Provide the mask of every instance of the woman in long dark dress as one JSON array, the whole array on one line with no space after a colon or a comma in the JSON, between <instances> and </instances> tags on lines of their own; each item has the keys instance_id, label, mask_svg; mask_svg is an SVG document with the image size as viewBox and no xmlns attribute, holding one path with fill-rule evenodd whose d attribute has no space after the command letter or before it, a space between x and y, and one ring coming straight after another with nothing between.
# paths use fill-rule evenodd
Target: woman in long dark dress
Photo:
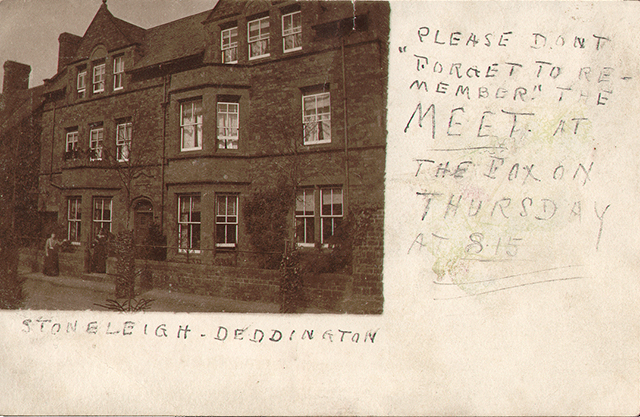
<instances>
[{"instance_id":1,"label":"woman in long dark dress","mask_svg":"<svg viewBox=\"0 0 640 417\"><path fill-rule=\"evenodd\" d=\"M61 242L56 239L55 233L52 233L50 237L46 240L43 274L50 276L59 276L59 267L58 250Z\"/></svg>"},{"instance_id":2,"label":"woman in long dark dress","mask_svg":"<svg viewBox=\"0 0 640 417\"><path fill-rule=\"evenodd\" d=\"M102 229L100 229L98 235L92 243L93 252L92 256L91 265L91 271L98 273L106 273L107 246L107 239L105 231Z\"/></svg>"}]
</instances>

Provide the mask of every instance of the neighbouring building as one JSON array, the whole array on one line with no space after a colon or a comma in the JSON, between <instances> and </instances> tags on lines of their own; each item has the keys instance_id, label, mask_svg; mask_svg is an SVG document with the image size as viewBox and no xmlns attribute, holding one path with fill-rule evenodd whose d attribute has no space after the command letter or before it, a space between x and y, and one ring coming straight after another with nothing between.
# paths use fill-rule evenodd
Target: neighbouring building
<instances>
[{"instance_id":1,"label":"neighbouring building","mask_svg":"<svg viewBox=\"0 0 640 417\"><path fill-rule=\"evenodd\" d=\"M75 252L66 268L81 274L91 272L90 246L101 230L113 234L132 228L139 248L153 244L152 236L163 235L166 260L146 262L154 276L154 284L246 299L276 299L279 275L264 269L268 256L248 230L246 206L255 196L270 189L292 194L283 216L286 240L303 252L320 253L341 250L331 240L346 222L358 226L346 269L329 274L320 272L304 286L310 303L338 311L377 313L382 312L382 265L389 4L383 2L284 1L219 1L212 10L145 30L112 15L104 1L84 35L60 34L57 74L45 81L40 136L39 208L45 220L61 225Z\"/></svg>"},{"instance_id":2,"label":"neighbouring building","mask_svg":"<svg viewBox=\"0 0 640 417\"><path fill-rule=\"evenodd\" d=\"M42 105L43 101L43 86L29 89L29 76L32 69L27 65L7 60L3 65L4 71L3 87L0 99L0 308L15 308L19 306L22 296L20 280L18 276L18 247L32 244L31 236L39 234L41 229L38 207L38 183Z\"/></svg>"}]
</instances>

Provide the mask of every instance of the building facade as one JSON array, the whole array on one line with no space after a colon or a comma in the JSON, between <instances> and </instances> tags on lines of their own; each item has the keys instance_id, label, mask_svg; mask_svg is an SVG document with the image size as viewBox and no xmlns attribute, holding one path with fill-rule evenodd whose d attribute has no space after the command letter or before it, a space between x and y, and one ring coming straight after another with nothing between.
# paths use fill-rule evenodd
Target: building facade
<instances>
[{"instance_id":1,"label":"building facade","mask_svg":"<svg viewBox=\"0 0 640 417\"><path fill-rule=\"evenodd\" d=\"M290 205L283 211L286 241L304 251L332 250L332 239L347 222L360 224L359 238L350 255L350 290L380 301L371 311L381 310L386 106L389 4L382 2L219 1L212 10L145 30L113 16L104 1L84 35L60 34L58 72L45 82L40 143L39 207L45 218L60 224L76 252L85 254L101 230L114 234L132 228L138 246L146 245L155 229L165 235L166 263L259 268L265 266L265 250L257 247L246 223L248 202L267 190L291 194ZM90 273L92 263L86 255L80 268Z\"/></svg>"}]
</instances>

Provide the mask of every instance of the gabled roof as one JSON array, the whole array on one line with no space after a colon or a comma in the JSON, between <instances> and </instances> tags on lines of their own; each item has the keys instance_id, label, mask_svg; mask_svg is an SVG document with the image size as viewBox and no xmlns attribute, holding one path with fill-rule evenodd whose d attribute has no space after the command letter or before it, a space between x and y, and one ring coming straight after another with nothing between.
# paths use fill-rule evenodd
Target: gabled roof
<instances>
[{"instance_id":1,"label":"gabled roof","mask_svg":"<svg viewBox=\"0 0 640 417\"><path fill-rule=\"evenodd\" d=\"M202 24L206 17L210 14L210 10L193 15L145 30L143 41L142 59L137 63L133 69L137 69L151 66L195 55L204 51L205 47L205 30Z\"/></svg>"},{"instance_id":2,"label":"gabled roof","mask_svg":"<svg viewBox=\"0 0 640 417\"><path fill-rule=\"evenodd\" d=\"M265 0L250 0L246 1L230 0L220 0L210 12L205 21L213 21L240 14L249 15L269 10L271 6L271 1Z\"/></svg>"},{"instance_id":3,"label":"gabled roof","mask_svg":"<svg viewBox=\"0 0 640 417\"><path fill-rule=\"evenodd\" d=\"M76 60L87 59L95 46L99 43L103 44L109 51L135 44L141 43L143 39L145 31L144 29L114 17L108 9L106 3L103 3L86 31L76 53Z\"/></svg>"}]
</instances>

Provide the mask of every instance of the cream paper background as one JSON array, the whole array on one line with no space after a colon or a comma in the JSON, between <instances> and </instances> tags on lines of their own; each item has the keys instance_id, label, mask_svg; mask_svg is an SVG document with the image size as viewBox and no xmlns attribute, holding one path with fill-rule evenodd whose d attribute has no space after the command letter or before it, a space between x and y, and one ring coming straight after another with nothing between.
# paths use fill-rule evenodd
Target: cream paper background
<instances>
[{"instance_id":1,"label":"cream paper background","mask_svg":"<svg viewBox=\"0 0 640 417\"><path fill-rule=\"evenodd\" d=\"M310 315L193 314L30 311L4 312L0 318L0 412L7 414L316 414L523 415L638 415L639 407L638 240L640 213L638 207L638 120L640 15L637 3L392 2L391 21L384 276L385 304L382 316ZM454 164L469 158L486 164L486 152L446 152L429 150L481 145L483 140L502 141L508 149L499 179L491 180L473 168L464 179L438 179L417 171L416 157ZM510 119L494 119L495 138L476 138L482 112L507 109L536 112L525 127L532 129L524 138L509 139ZM448 72L455 61L485 71L489 63L523 63L522 75L510 80L499 72L495 79L455 80ZM484 218L468 219L464 202L455 216L443 218L450 192L486 197ZM464 261L470 232L484 231L492 253L499 253L501 262ZM497 33L492 47L434 45L435 30L448 41L450 33L460 31L463 45L470 34ZM520 215L522 197L530 195L540 218L542 197L558 201L557 218L547 222ZM592 91L586 105L556 100L560 81ZM606 106L593 105L599 71L604 66L613 68ZM590 119L583 132L552 135L560 118L576 115ZM403 132L418 103L436 108L436 136L432 140L429 114L420 129L416 120ZM531 76L536 60L551 62L567 71L556 79ZM516 256L512 257L494 246L499 235L523 238ZM431 190L443 193L441 204L421 220L425 200L415 192ZM508 170L516 163L535 166L535 179L508 181ZM534 32L548 34L548 44L564 35L566 46L534 50L531 45ZM506 99L477 99L478 86L505 86L509 92ZM446 64L442 74L417 69L415 53ZM491 211L497 198L514 197L508 220ZM452 108L465 106L464 118L455 118L461 137L447 136ZM572 179L578 163L595 163L585 184ZM425 239L433 233L451 236L452 248L443 250ZM593 67L592 83L580 85L574 72L585 65ZM536 100L523 103L512 100L514 89L522 84ZM34 326L28 334L22 320L52 319L43 332ZM596 244L600 223L594 212L594 202L599 213L608 205L597 251ZM567 166L564 180L553 182L551 177L559 162ZM570 217L570 201L582 200L580 220ZM454 96L458 84L470 85L470 99ZM595 51L593 34L611 39L600 51ZM414 79L426 80L428 92L408 88ZM500 290L505 287L567 277L577 278ZM220 325L231 333L223 343L214 339ZM480 285L440 285L503 277ZM505 48L496 46L500 33L512 31ZM587 37L586 49L573 48L574 36ZM450 83L447 95L435 92L439 80ZM280 343L266 340L278 328L284 335ZM374 343L363 341L366 331L378 329ZM340 343L341 330L361 333L357 344L349 333ZM421 44L416 31L429 26L430 33ZM86 333L87 323L98 321L98 334ZM131 335L121 335L126 320L134 322ZM156 337L153 332L163 323L169 337ZM77 320L78 332L66 333L66 323ZM180 325L191 330L186 339L176 337ZM242 340L235 340L231 331L247 327ZM260 328L267 336L259 343L250 340ZM304 329L314 330L314 340L301 340ZM422 247L411 246L419 232L425 236ZM61 322L61 332L52 335L51 324ZM555 268L552 272L505 277ZM331 329L333 343L322 335ZM532 86L543 85L536 97Z\"/></svg>"}]
</instances>

